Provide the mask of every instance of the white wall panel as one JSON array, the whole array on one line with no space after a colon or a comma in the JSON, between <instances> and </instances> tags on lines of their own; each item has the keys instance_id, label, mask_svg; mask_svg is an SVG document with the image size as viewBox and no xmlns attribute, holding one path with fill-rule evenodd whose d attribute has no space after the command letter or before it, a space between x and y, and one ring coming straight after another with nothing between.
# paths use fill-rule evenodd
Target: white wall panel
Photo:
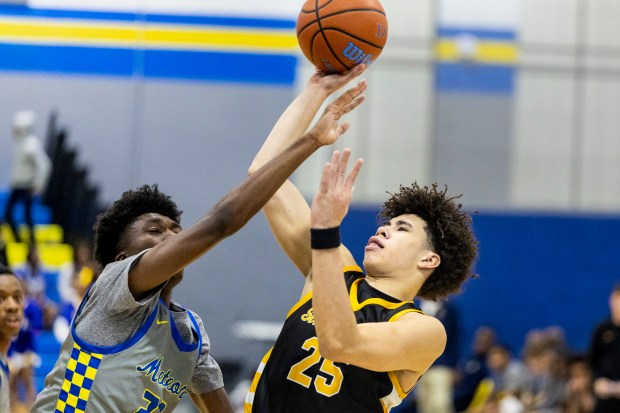
<instances>
[{"instance_id":1,"label":"white wall panel","mask_svg":"<svg viewBox=\"0 0 620 413\"><path fill-rule=\"evenodd\" d=\"M616 0L588 0L587 23L586 21L587 35L587 44L591 47L612 47L616 49L616 53L620 53L620 1Z\"/></svg>"},{"instance_id":2,"label":"white wall panel","mask_svg":"<svg viewBox=\"0 0 620 413\"><path fill-rule=\"evenodd\" d=\"M435 1L431 0L410 0L406 1L398 0L382 0L381 2L386 12L389 25L389 33L390 39L405 37L409 38L414 37L430 38L434 35L435 27L434 23L435 19L434 14Z\"/></svg>"},{"instance_id":3,"label":"white wall panel","mask_svg":"<svg viewBox=\"0 0 620 413\"><path fill-rule=\"evenodd\" d=\"M556 74L521 73L517 81L515 108L515 138L513 142L512 157L512 205L518 208L564 208L569 206L570 198L570 182L572 147L572 127L574 87L571 76Z\"/></svg>"},{"instance_id":4,"label":"white wall panel","mask_svg":"<svg viewBox=\"0 0 620 413\"><path fill-rule=\"evenodd\" d=\"M369 99L368 108L373 115L369 126L368 157L364 172L367 185L362 188L363 201L376 202L383 202L386 197L385 191L396 192L401 184L407 185L415 181L429 184L430 160L430 130L432 123L432 74L430 68L391 67L373 76L374 88L368 93Z\"/></svg>"},{"instance_id":5,"label":"white wall panel","mask_svg":"<svg viewBox=\"0 0 620 413\"><path fill-rule=\"evenodd\" d=\"M517 26L519 13L519 0L444 0L440 1L439 22L441 26L461 26L492 29L500 29L513 28Z\"/></svg>"},{"instance_id":6,"label":"white wall panel","mask_svg":"<svg viewBox=\"0 0 620 413\"><path fill-rule=\"evenodd\" d=\"M583 158L582 199L581 204L587 210L620 210L620 77L613 78L590 79L586 82L585 95L584 135L582 147Z\"/></svg>"},{"instance_id":7,"label":"white wall panel","mask_svg":"<svg viewBox=\"0 0 620 413\"><path fill-rule=\"evenodd\" d=\"M575 46L577 32L578 0L521 0L521 18L519 31L520 41L525 44L542 45L569 46Z\"/></svg>"}]
</instances>

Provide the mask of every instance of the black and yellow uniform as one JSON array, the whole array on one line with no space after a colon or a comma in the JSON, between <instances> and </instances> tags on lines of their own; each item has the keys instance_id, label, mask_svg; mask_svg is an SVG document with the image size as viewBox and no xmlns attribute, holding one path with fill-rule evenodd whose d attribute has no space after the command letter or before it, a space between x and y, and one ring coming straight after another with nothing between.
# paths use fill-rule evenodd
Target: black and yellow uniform
<instances>
[{"instance_id":1,"label":"black and yellow uniform","mask_svg":"<svg viewBox=\"0 0 620 413\"><path fill-rule=\"evenodd\" d=\"M314 322L312 303L312 292L308 292L290 311L276 343L263 359L254 378L245 403L245 413L332 413L384 413L400 403L406 394L401 388L392 372L376 372L344 363L338 363L322 358L319 351ZM378 291L369 285L359 267L349 267L343 270L352 308L358 324L362 323L395 321L408 312L420 312L411 301L403 302Z\"/></svg>"}]
</instances>

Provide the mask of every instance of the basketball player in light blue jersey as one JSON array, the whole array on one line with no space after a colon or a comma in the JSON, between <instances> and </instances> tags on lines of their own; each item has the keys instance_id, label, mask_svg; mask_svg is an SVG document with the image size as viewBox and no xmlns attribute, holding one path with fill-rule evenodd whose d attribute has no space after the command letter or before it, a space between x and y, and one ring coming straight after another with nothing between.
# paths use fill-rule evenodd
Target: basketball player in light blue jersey
<instances>
[{"instance_id":1,"label":"basketball player in light blue jersey","mask_svg":"<svg viewBox=\"0 0 620 413\"><path fill-rule=\"evenodd\" d=\"M319 147L333 143L349 126L338 122L341 116L357 107L363 100L363 88L358 85L348 90L321 117L308 133L302 134L286 149L217 203L205 217L189 228L181 231L179 210L169 197L160 192L156 186L146 186L127 192L98 218L95 228L95 257L105 268L80 305L57 362L45 381L45 387L36 400L33 412L40 413L60 412L123 413L172 412L182 397L190 397L201 412L217 412L232 413L232 406L224 389L221 370L209 354L209 342L200 317L172 301L172 289L181 281L185 267L242 227L259 210L298 166ZM339 88L360 73L352 71L341 76L337 82Z\"/></svg>"},{"instance_id":2,"label":"basketball player in light blue jersey","mask_svg":"<svg viewBox=\"0 0 620 413\"><path fill-rule=\"evenodd\" d=\"M9 369L7 363L7 355L12 339L16 337L20 329L24 314L24 289L22 283L12 271L6 266L0 263L0 412L9 412L10 397L9 386Z\"/></svg>"},{"instance_id":3,"label":"basketball player in light blue jersey","mask_svg":"<svg viewBox=\"0 0 620 413\"><path fill-rule=\"evenodd\" d=\"M471 267L477 253L477 243L471 229L471 218L454 199L435 186L421 188L416 184L403 188L386 202L381 213L383 224L370 238L365 249L364 270L356 263L350 251L340 243L339 227L348 210L356 177L361 167L361 159L355 163L349 176L345 174L350 151L335 152L330 163L324 169L320 187L310 209L301 192L288 180L266 205L264 211L277 241L305 278L300 300L289 311L280 335L260 364L246 398L245 413L384 413L400 403L420 377L443 351L447 339L444 327L437 319L423 314L412 301L417 296L434 300L459 290L462 283L471 276ZM289 145L292 139L306 129L329 93L335 78L317 72L311 77L307 87L284 113L254 160L248 172L253 173Z\"/></svg>"}]
</instances>

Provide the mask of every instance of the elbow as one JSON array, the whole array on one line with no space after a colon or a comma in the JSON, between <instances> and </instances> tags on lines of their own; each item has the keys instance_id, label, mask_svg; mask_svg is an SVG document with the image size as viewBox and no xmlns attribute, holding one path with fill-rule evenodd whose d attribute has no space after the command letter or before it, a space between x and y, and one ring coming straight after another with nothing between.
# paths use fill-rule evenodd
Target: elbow
<instances>
[{"instance_id":1,"label":"elbow","mask_svg":"<svg viewBox=\"0 0 620 413\"><path fill-rule=\"evenodd\" d=\"M345 362L346 354L345 352L346 348L345 344L341 341L332 337L321 337L320 334L318 338L319 344L319 352L322 357L334 362Z\"/></svg>"},{"instance_id":2,"label":"elbow","mask_svg":"<svg viewBox=\"0 0 620 413\"><path fill-rule=\"evenodd\" d=\"M221 239L225 238L233 234L241 228L243 224L238 224L235 219L235 213L225 204L220 204L211 215L210 218L212 221L211 232Z\"/></svg>"}]
</instances>

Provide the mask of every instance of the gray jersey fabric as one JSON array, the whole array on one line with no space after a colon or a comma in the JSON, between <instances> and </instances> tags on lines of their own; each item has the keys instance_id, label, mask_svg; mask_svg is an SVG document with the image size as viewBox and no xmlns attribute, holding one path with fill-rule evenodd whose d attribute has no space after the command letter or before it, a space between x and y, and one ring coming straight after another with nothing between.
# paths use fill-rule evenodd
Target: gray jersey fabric
<instances>
[{"instance_id":1,"label":"gray jersey fabric","mask_svg":"<svg viewBox=\"0 0 620 413\"><path fill-rule=\"evenodd\" d=\"M9 390L9 371L6 357L2 354L0 354L0 412L9 412L10 395Z\"/></svg>"},{"instance_id":2,"label":"gray jersey fabric","mask_svg":"<svg viewBox=\"0 0 620 413\"><path fill-rule=\"evenodd\" d=\"M209 342L201 320L196 314L185 310L173 302L168 309L159 298L161 290L136 303L128 288L128 272L144 252L125 260L109 264L104 270L81 307L72 326L72 332L64 343L57 363L46 379L45 388L37 398L33 412L65 411L66 407L88 407L88 412L129 411L152 408L157 404L157 408L170 411L187 392L204 393L223 387L222 371L209 354ZM89 397L76 396L80 391ZM83 383L91 388L86 393ZM92 364L89 369L88 364L84 364L88 359ZM94 381L87 373L94 376Z\"/></svg>"}]
</instances>

